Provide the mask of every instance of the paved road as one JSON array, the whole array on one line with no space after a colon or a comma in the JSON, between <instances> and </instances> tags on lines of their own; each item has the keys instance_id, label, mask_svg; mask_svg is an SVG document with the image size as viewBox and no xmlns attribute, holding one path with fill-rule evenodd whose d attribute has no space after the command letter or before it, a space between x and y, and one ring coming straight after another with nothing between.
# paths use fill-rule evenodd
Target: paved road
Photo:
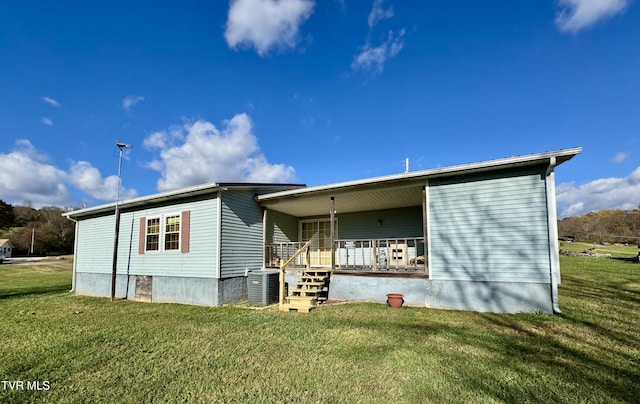
<instances>
[{"instance_id":1,"label":"paved road","mask_svg":"<svg viewBox=\"0 0 640 404\"><path fill-rule=\"evenodd\" d=\"M49 257L13 257L11 258L5 258L3 264L34 264L43 263L41 261Z\"/></svg>"}]
</instances>

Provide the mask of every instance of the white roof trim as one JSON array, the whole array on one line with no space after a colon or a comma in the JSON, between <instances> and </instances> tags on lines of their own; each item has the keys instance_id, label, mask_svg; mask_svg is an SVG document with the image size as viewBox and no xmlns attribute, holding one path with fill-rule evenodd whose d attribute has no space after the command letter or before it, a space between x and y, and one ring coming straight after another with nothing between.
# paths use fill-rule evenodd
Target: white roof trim
<instances>
[{"instance_id":1,"label":"white roof trim","mask_svg":"<svg viewBox=\"0 0 640 404\"><path fill-rule=\"evenodd\" d=\"M305 185L299 184L257 183L224 183L212 182L165 192L119 201L120 209L133 207L142 205L152 202L158 202L187 197L217 192L221 190L226 190L229 188L239 188L254 189L278 187L291 187L298 188ZM77 210L62 214L67 218L76 217L115 211L115 202L106 204Z\"/></svg>"},{"instance_id":2,"label":"white roof trim","mask_svg":"<svg viewBox=\"0 0 640 404\"><path fill-rule=\"evenodd\" d=\"M291 196L301 196L316 193L320 193L328 191L338 191L351 188L395 182L403 182L413 180L425 180L430 178L457 175L465 173L478 172L486 171L488 169L506 168L527 165L532 165L538 162L542 162L555 156L559 164L570 159L582 151L581 147L576 148L566 149L557 151L498 159L474 163L418 171L343 182L264 194L257 197L257 201L266 202Z\"/></svg>"},{"instance_id":3,"label":"white roof trim","mask_svg":"<svg viewBox=\"0 0 640 404\"><path fill-rule=\"evenodd\" d=\"M399 187L408 186L431 178L481 172L489 170L540 164L555 156L558 165L568 160L581 152L581 147L562 150L493 160L487 161L419 171L349 181L310 187L306 187L302 184L252 183L221 183L213 182L166 192L120 201L120 208L130 208L154 202L160 202L215 192L229 188L243 188L252 189L280 187L288 187L293 188L288 190L268 193L257 196L257 201L270 205L280 199L286 199L290 197L301 197L332 192L363 190L370 190L376 187ZM107 204L68 212L62 215L68 218L72 218L115 211L115 202Z\"/></svg>"}]
</instances>

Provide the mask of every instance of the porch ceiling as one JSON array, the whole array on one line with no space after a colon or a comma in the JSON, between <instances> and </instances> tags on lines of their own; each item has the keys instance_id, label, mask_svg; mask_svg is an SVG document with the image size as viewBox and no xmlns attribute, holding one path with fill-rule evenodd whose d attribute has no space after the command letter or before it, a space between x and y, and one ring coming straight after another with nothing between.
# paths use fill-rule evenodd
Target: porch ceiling
<instances>
[{"instance_id":1,"label":"porch ceiling","mask_svg":"<svg viewBox=\"0 0 640 404\"><path fill-rule=\"evenodd\" d=\"M289 198L263 201L262 205L270 209L286 213L298 217L304 217L324 215L330 215L330 199L332 195L335 199L335 207L336 213L344 213L418 206L422 205L422 192L424 188L424 184L419 185L415 184L410 186L359 189L335 190L330 192L316 193L309 195L298 195Z\"/></svg>"}]
</instances>

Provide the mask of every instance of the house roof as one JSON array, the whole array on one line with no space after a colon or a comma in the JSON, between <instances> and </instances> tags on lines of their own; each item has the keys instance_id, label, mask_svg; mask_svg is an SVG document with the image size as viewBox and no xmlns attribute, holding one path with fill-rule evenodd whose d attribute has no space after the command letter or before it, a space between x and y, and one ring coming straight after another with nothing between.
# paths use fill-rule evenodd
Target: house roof
<instances>
[{"instance_id":1,"label":"house roof","mask_svg":"<svg viewBox=\"0 0 640 404\"><path fill-rule=\"evenodd\" d=\"M581 152L581 147L543 153L526 155L433 169L363 179L309 187L302 184L285 184L263 183L214 182L131 199L120 202L120 209L132 208L152 203L162 202L233 189L268 189L277 188L286 190L261 194L255 198L262 206L299 217L322 215L329 215L329 197L335 196L335 208L338 213L419 206L422 202L422 194L426 181L430 179L475 174L492 171L534 166L549 165L553 158L556 165L563 163ZM87 216L114 212L115 202L107 204L68 212L62 215L72 219Z\"/></svg>"},{"instance_id":2,"label":"house roof","mask_svg":"<svg viewBox=\"0 0 640 404\"><path fill-rule=\"evenodd\" d=\"M422 205L422 192L428 179L474 174L491 171L545 165L549 165L553 158L556 165L563 163L581 152L581 147L555 151L493 160L433 169L384 176L270 193L255 197L264 207L300 217L329 214L329 197L335 196L335 211L339 213L418 206Z\"/></svg>"},{"instance_id":3,"label":"house roof","mask_svg":"<svg viewBox=\"0 0 640 404\"><path fill-rule=\"evenodd\" d=\"M218 182L208 183L150 195L124 200L119 203L120 209L132 208L146 205L150 203L164 202L188 197L215 193L219 191L225 191L229 189L251 189L253 190L275 188L279 189L288 188L292 189L306 186L302 184L259 183ZM68 218L76 218L93 215L114 212L115 208L115 201L108 204L66 212L62 215Z\"/></svg>"},{"instance_id":4,"label":"house roof","mask_svg":"<svg viewBox=\"0 0 640 404\"><path fill-rule=\"evenodd\" d=\"M0 239L0 246L7 245L11 247L13 247L10 241L8 240L10 239Z\"/></svg>"}]
</instances>

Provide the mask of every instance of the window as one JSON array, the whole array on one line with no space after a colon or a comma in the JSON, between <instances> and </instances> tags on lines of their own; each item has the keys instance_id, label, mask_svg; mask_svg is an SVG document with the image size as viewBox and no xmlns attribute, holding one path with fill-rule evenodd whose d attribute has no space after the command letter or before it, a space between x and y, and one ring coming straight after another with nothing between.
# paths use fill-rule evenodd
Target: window
<instances>
[{"instance_id":1,"label":"window","mask_svg":"<svg viewBox=\"0 0 640 404\"><path fill-rule=\"evenodd\" d=\"M146 251L158 251L160 243L159 244L160 232L160 218L149 218L146 222Z\"/></svg>"},{"instance_id":2,"label":"window","mask_svg":"<svg viewBox=\"0 0 640 404\"><path fill-rule=\"evenodd\" d=\"M183 212L154 217L140 217L139 223L140 223L139 235L138 254L144 254L147 252L154 252L167 251L185 253L189 253L190 249L190 211L181 211Z\"/></svg>"},{"instance_id":3,"label":"window","mask_svg":"<svg viewBox=\"0 0 640 404\"><path fill-rule=\"evenodd\" d=\"M164 240L164 250L178 250L180 243L180 215L173 215L165 217Z\"/></svg>"},{"instance_id":4,"label":"window","mask_svg":"<svg viewBox=\"0 0 640 404\"><path fill-rule=\"evenodd\" d=\"M330 266L331 262L331 223L329 219L314 219L310 220L304 220L300 222L300 227L301 241L304 242L314 239L310 249L310 257L311 265ZM336 220L334 229L336 239L338 234L337 220Z\"/></svg>"}]
</instances>

